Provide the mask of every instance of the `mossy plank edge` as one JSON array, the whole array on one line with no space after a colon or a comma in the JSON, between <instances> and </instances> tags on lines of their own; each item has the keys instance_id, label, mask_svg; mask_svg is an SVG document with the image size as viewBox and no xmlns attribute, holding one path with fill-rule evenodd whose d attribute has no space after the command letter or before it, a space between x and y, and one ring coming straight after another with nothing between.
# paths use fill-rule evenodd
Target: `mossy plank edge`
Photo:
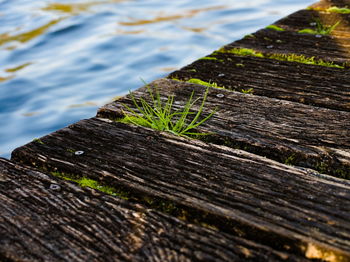
<instances>
[{"instance_id":1,"label":"mossy plank edge","mask_svg":"<svg viewBox=\"0 0 350 262\"><path fill-rule=\"evenodd\" d=\"M300 10L281 19L274 23L278 26L282 26L287 31L293 32L297 32L302 29L309 28L316 28L316 24L310 24L316 21L314 20L320 19L323 25L330 26L337 22L340 22L338 26L329 35L334 39L348 38L350 34L348 26L349 26L348 19L350 14L343 14L335 12L331 12L328 8L317 7L311 8Z\"/></svg>"},{"instance_id":2,"label":"mossy plank edge","mask_svg":"<svg viewBox=\"0 0 350 262\"><path fill-rule=\"evenodd\" d=\"M219 86L238 91L253 88L255 95L281 99L311 105L327 108L345 111L350 111L350 70L294 62L282 61L251 56L243 56L227 53L214 52L218 59L225 61L219 67L214 61L206 60L199 60L176 71L171 73L168 77L170 79L178 79L183 81L187 81L191 79L199 79L206 82L215 83ZM232 44L226 47L228 50L239 47ZM282 47L278 52L284 51Z\"/></svg>"},{"instance_id":3,"label":"mossy plank edge","mask_svg":"<svg viewBox=\"0 0 350 262\"><path fill-rule=\"evenodd\" d=\"M209 88L209 94L204 109L204 116L217 107L217 112L202 126L197 129L200 132L213 134L203 138L210 142L236 147L283 162L294 155L294 165L317 169L322 172L350 179L350 112L346 112L315 107L292 102L264 97L248 95L221 89ZM175 95L174 101L181 107L194 90L196 97L201 97L206 89L202 86L169 79L156 80L150 85L159 89L163 100L170 95ZM100 108L98 116L114 119L122 116L123 107L122 103L134 108L132 101L127 97L122 100L108 104ZM147 97L147 93L143 87L132 94L136 97ZM198 108L194 107L194 112Z\"/></svg>"},{"instance_id":4,"label":"mossy plank edge","mask_svg":"<svg viewBox=\"0 0 350 262\"><path fill-rule=\"evenodd\" d=\"M0 261L146 261L212 261L240 261L244 260L279 261L287 259L291 261L304 261L302 257L282 252L275 251L268 247L247 240L204 228L178 220L153 210L147 209L141 205L137 205L103 194L91 189L83 189L71 182L66 182L46 174L28 168L0 158Z\"/></svg>"},{"instance_id":5,"label":"mossy plank edge","mask_svg":"<svg viewBox=\"0 0 350 262\"><path fill-rule=\"evenodd\" d=\"M110 186L121 186L131 192L165 199L193 210L205 221L225 232L238 235L283 251L310 257L311 247L323 251L317 254L331 254L340 259L350 258L350 223L348 219L350 209L350 182L322 175L310 170L306 170L289 166L242 151L174 136L149 129L98 118L82 121L42 138L43 144L33 142L15 150L12 155L12 160L49 171L53 170L75 174L98 180ZM68 147L85 153L78 156L67 151Z\"/></svg>"},{"instance_id":6,"label":"mossy plank edge","mask_svg":"<svg viewBox=\"0 0 350 262\"><path fill-rule=\"evenodd\" d=\"M242 47L257 49L264 52L276 52L301 54L309 57L314 56L324 60L341 64L346 63L349 67L350 55L348 51L350 44L350 30L349 15L331 14L320 14L307 10L301 10L274 23L286 29L283 31L279 31L264 29L259 30L253 34L255 36L244 38L228 45L238 45ZM323 25L331 26L339 22L335 29L328 35L306 34L297 33L301 30L306 29L314 29L317 27L310 24L315 23L315 19L321 20Z\"/></svg>"}]
</instances>

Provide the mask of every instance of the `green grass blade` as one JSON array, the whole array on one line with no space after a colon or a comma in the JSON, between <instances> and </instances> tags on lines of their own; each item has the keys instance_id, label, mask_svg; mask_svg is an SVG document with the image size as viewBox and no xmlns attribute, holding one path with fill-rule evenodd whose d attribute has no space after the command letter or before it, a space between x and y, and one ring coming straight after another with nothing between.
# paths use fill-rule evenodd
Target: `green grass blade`
<instances>
[{"instance_id":1,"label":"green grass blade","mask_svg":"<svg viewBox=\"0 0 350 262\"><path fill-rule=\"evenodd\" d=\"M204 94L202 102L200 106L199 110L194 118L189 125L189 126L193 126L197 121L199 117L202 113L204 106L204 104L207 98L209 90L209 88L207 88Z\"/></svg>"},{"instance_id":2,"label":"green grass blade","mask_svg":"<svg viewBox=\"0 0 350 262\"><path fill-rule=\"evenodd\" d=\"M174 126L173 131L177 132L181 132L182 128L183 129L186 122L187 116L188 116L190 112L189 111L193 104L192 102L194 94L194 91L193 91L190 96L189 100L186 103L182 112L181 116L177 121Z\"/></svg>"},{"instance_id":3,"label":"green grass blade","mask_svg":"<svg viewBox=\"0 0 350 262\"><path fill-rule=\"evenodd\" d=\"M212 112L206 117L200 121L197 122L193 124L188 126L184 131L183 129L183 133L187 133L187 131L195 128L199 126L200 125L201 125L213 116L217 111L216 109Z\"/></svg>"}]
</instances>

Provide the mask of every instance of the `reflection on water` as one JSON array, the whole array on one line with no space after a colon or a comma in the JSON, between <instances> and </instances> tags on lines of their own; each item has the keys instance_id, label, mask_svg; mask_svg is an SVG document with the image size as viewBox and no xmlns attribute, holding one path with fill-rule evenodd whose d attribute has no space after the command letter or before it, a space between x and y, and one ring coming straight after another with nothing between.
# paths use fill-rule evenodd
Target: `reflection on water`
<instances>
[{"instance_id":1,"label":"reflection on water","mask_svg":"<svg viewBox=\"0 0 350 262\"><path fill-rule=\"evenodd\" d=\"M88 101L87 102L80 104L73 104L68 106L68 108L75 108L86 107L91 107L91 106L95 107L99 105L94 102Z\"/></svg>"},{"instance_id":2,"label":"reflection on water","mask_svg":"<svg viewBox=\"0 0 350 262\"><path fill-rule=\"evenodd\" d=\"M129 35L136 34L142 34L146 32L145 30L132 30L134 31L127 30L117 29L116 32L118 34L122 34L126 35L131 34Z\"/></svg>"},{"instance_id":3,"label":"reflection on water","mask_svg":"<svg viewBox=\"0 0 350 262\"><path fill-rule=\"evenodd\" d=\"M200 13L205 12L223 9L228 8L225 6L215 6L213 7L198 9L184 11L178 14L172 14L166 15L160 14L155 17L151 19L140 19L142 20L135 19L135 21L125 22L119 22L120 25L127 26L133 26L144 25L153 23L157 23L161 22L178 20L186 18L190 18Z\"/></svg>"},{"instance_id":4,"label":"reflection on water","mask_svg":"<svg viewBox=\"0 0 350 262\"><path fill-rule=\"evenodd\" d=\"M79 14L79 13L88 11L90 8L91 7L97 4L99 4L95 2L90 2L92 3L77 3L79 4L73 3L49 3L46 7L42 8L42 10L47 11L56 11L64 13L66 13L74 15Z\"/></svg>"},{"instance_id":5,"label":"reflection on water","mask_svg":"<svg viewBox=\"0 0 350 262\"><path fill-rule=\"evenodd\" d=\"M142 85L140 78L150 81L163 76L222 46L275 21L279 18L312 3L312 0L258 0L246 1L224 0L211 1L177 0L171 1L149 0L120 0L82 1L64 0L60 1L0 0L0 130L0 156L8 157L11 150L36 138L84 118L95 115L97 107Z\"/></svg>"},{"instance_id":6,"label":"reflection on water","mask_svg":"<svg viewBox=\"0 0 350 262\"><path fill-rule=\"evenodd\" d=\"M51 21L46 24L35 29L27 32L15 35L13 35L13 36L7 33L1 34L0 37L0 46L4 44L8 43L12 41L16 41L24 43L29 41L36 37L41 35L47 31L50 27L58 23L62 19L58 19Z\"/></svg>"},{"instance_id":7,"label":"reflection on water","mask_svg":"<svg viewBox=\"0 0 350 262\"><path fill-rule=\"evenodd\" d=\"M40 114L40 112L29 112L27 113L22 113L22 116L26 117L30 117Z\"/></svg>"},{"instance_id":8,"label":"reflection on water","mask_svg":"<svg viewBox=\"0 0 350 262\"><path fill-rule=\"evenodd\" d=\"M201 33L205 31L207 29L203 27L197 27L197 28L185 26L180 27L185 30L187 30L197 33Z\"/></svg>"},{"instance_id":9,"label":"reflection on water","mask_svg":"<svg viewBox=\"0 0 350 262\"><path fill-rule=\"evenodd\" d=\"M17 66L13 68L10 68L4 70L7 72L12 73L20 70L30 65L31 64L33 63L27 62L29 63L25 63L21 65Z\"/></svg>"},{"instance_id":10,"label":"reflection on water","mask_svg":"<svg viewBox=\"0 0 350 262\"><path fill-rule=\"evenodd\" d=\"M11 79L15 76L1 77L0 75L0 82L3 82Z\"/></svg>"},{"instance_id":11,"label":"reflection on water","mask_svg":"<svg viewBox=\"0 0 350 262\"><path fill-rule=\"evenodd\" d=\"M76 15L80 13L85 12L91 11L90 9L96 5L100 5L112 3L116 3L126 1L126 0L109 0L105 1L96 1L77 3L60 3L56 2L52 3L47 3L47 5L41 10L48 11L52 11L64 13L72 15Z\"/></svg>"}]
</instances>

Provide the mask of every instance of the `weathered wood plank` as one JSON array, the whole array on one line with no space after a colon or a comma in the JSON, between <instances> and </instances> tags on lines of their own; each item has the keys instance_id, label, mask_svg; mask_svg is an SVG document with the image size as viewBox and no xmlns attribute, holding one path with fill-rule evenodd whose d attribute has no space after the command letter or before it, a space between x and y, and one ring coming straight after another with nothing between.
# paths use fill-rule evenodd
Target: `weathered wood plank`
<instances>
[{"instance_id":1,"label":"weathered wood plank","mask_svg":"<svg viewBox=\"0 0 350 262\"><path fill-rule=\"evenodd\" d=\"M218 106L218 111L200 130L204 132L214 133L207 138L208 141L243 148L249 151L283 162L287 162L306 167L310 167L345 178L350 178L350 113L341 111L319 108L281 100L243 94L220 89L211 88L206 102L206 112L208 113ZM165 99L170 95L175 94L175 100L180 106L185 104L193 89L198 97L202 96L205 90L203 86L164 79L155 81L153 85L159 87L161 96ZM97 115L114 119L122 116L123 102L131 107L135 107L129 97L103 106L99 111ZM134 92L135 97L144 96L146 99L145 89L140 89Z\"/></svg>"},{"instance_id":2,"label":"weathered wood plank","mask_svg":"<svg viewBox=\"0 0 350 262\"><path fill-rule=\"evenodd\" d=\"M238 47L243 48L250 48L265 53L295 54L299 55L303 55L307 57L316 57L317 59L321 59L325 61L335 62L337 64L341 65L350 61L350 56L347 50L350 46L350 37L345 37L323 36L319 38L311 34L301 34L291 31L277 31L266 29L262 29L253 34L255 37L248 37L225 46L225 48L229 49ZM345 65L347 69L338 71L344 71L349 70L349 65ZM323 69L319 66L315 68ZM276 24L282 27L279 23Z\"/></svg>"},{"instance_id":3,"label":"weathered wood plank","mask_svg":"<svg viewBox=\"0 0 350 262\"><path fill-rule=\"evenodd\" d=\"M237 47L246 48L251 48L266 53L272 53L295 54L304 55L308 57L314 57L328 61L333 61L339 64L348 63L350 58L349 52L350 42L349 24L350 14L320 13L315 11L302 10L274 23L287 31L277 31L269 29L262 29L253 34L252 37L246 37L224 47L229 48ZM300 30L308 28L312 29L316 26L309 26L317 18L321 20L324 25L331 25L340 22L334 31L329 35L323 35L303 34L297 32Z\"/></svg>"},{"instance_id":4,"label":"weathered wood plank","mask_svg":"<svg viewBox=\"0 0 350 262\"><path fill-rule=\"evenodd\" d=\"M234 233L275 248L309 257L328 259L332 257L341 261L350 261L350 182L319 174L312 171L288 166L242 151L177 137L165 133L161 134L149 129L131 126L99 118L82 121L42 138L40 142L33 142L15 150L12 156L13 160L44 169L76 174L100 180L117 187L121 187L136 195L144 195L171 201L181 208L196 214L201 219L207 221L224 231ZM78 155L73 154L78 150L85 153ZM241 103L240 108L246 108Z\"/></svg>"},{"instance_id":5,"label":"weathered wood plank","mask_svg":"<svg viewBox=\"0 0 350 262\"><path fill-rule=\"evenodd\" d=\"M181 69L170 74L168 78L174 78L186 81L192 78L196 78L210 83L214 82L219 86L238 91L245 90L252 88L255 95L264 96L286 100L338 110L350 111L350 70L339 69L291 62L286 62L255 57L232 55L234 54L215 54L216 60L198 60L191 64Z\"/></svg>"},{"instance_id":6,"label":"weathered wood plank","mask_svg":"<svg viewBox=\"0 0 350 262\"><path fill-rule=\"evenodd\" d=\"M326 6L314 6L315 10L301 10L296 12L277 21L275 24L281 27L287 31L298 33L297 32L306 28L315 29L315 26L311 25L318 18L322 24L328 26L334 25L335 23L340 22L329 35L316 36L311 34L314 40L315 44L319 42L319 46L323 45L322 43L331 43L335 48L337 40L342 40L349 45L349 39L350 35L349 28L349 14L345 14L330 12L326 10L332 6L324 7ZM303 42L302 37L308 34L294 34L297 36L302 36L298 42ZM336 57L333 53L325 54L328 58ZM343 51L343 55L347 58L345 50L339 50L339 47L333 51ZM329 48L328 46L324 45L324 47Z\"/></svg>"},{"instance_id":7,"label":"weathered wood plank","mask_svg":"<svg viewBox=\"0 0 350 262\"><path fill-rule=\"evenodd\" d=\"M147 261L280 261L284 260L297 261L303 261L303 257L273 250L269 247L257 244L250 241L223 233L189 224L153 210L118 199L98 192L92 189L83 189L71 182L65 182L56 178L18 165L0 158L0 261Z\"/></svg>"}]
</instances>

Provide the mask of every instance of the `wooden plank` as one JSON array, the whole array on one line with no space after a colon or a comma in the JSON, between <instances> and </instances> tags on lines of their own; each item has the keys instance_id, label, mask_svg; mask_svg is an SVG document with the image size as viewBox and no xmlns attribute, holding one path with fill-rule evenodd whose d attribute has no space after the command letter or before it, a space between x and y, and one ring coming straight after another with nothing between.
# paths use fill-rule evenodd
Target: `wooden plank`
<instances>
[{"instance_id":1,"label":"wooden plank","mask_svg":"<svg viewBox=\"0 0 350 262\"><path fill-rule=\"evenodd\" d=\"M0 261L7 261L155 261L240 261L244 260L275 261L289 260L294 261L304 261L302 257L274 250L268 247L237 237L184 222L156 211L109 196L87 188L83 189L71 182L66 182L53 177L10 162L4 159L0 159Z\"/></svg>"},{"instance_id":2,"label":"wooden plank","mask_svg":"<svg viewBox=\"0 0 350 262\"><path fill-rule=\"evenodd\" d=\"M204 221L232 234L236 234L274 248L305 256L336 261L350 261L350 182L319 174L313 171L287 166L271 160L242 151L174 136L148 129L96 118L82 121L42 138L39 142L33 142L15 150L12 156L13 160L51 171L56 171L74 174L100 180L112 186L123 188L140 201L141 196L170 201L181 210L185 210L188 217L195 216L197 221Z\"/></svg>"},{"instance_id":3,"label":"wooden plank","mask_svg":"<svg viewBox=\"0 0 350 262\"><path fill-rule=\"evenodd\" d=\"M349 19L349 14L325 13L320 13L315 11L301 10L274 23L286 31L277 31L269 29L264 29L260 30L248 37L225 46L227 48L239 47L244 48L251 48L262 52L269 53L298 54L309 57L314 57L328 61L332 61L340 64L349 63L350 55L348 50L350 46ZM334 31L329 35L323 35L303 34L297 32L307 28L311 29L316 26L309 26L316 18L321 20L324 25L330 26L340 22Z\"/></svg>"},{"instance_id":4,"label":"wooden plank","mask_svg":"<svg viewBox=\"0 0 350 262\"><path fill-rule=\"evenodd\" d=\"M350 70L339 69L291 62L286 62L255 57L245 56L241 56L230 54L215 54L216 60L198 60L187 66L170 74L168 78L174 78L187 81L193 78L212 83L217 83L217 85L225 88L231 90L241 91L242 89L247 90L252 88L255 95L263 96L292 101L300 103L333 109L346 111L350 111Z\"/></svg>"},{"instance_id":5,"label":"wooden plank","mask_svg":"<svg viewBox=\"0 0 350 262\"><path fill-rule=\"evenodd\" d=\"M310 25L318 18L322 24L328 26L334 25L335 23L340 22L329 35L322 35L322 37L315 37L315 35L312 35L315 43L319 42L321 47L322 45L325 49L330 47L321 43L328 43L326 42L333 44L339 40L345 41L345 43L349 44L349 39L350 35L349 30L349 14L344 14L332 12L327 11L327 9L336 5L326 6L320 6L316 5L318 6L314 6L315 10L301 10L294 13L279 20L275 24L281 27L287 31L293 32L297 33L295 35L303 36L307 36L307 34L298 34L297 32L306 28L315 29L315 26ZM325 54L329 58L336 57L333 53ZM347 58L345 50L343 50L343 53ZM334 51L341 51L339 48ZM299 40L300 43L303 40Z\"/></svg>"},{"instance_id":6,"label":"wooden plank","mask_svg":"<svg viewBox=\"0 0 350 262\"><path fill-rule=\"evenodd\" d=\"M347 50L350 46L350 40L349 36L345 37L323 36L319 38L311 34L300 34L294 31L277 31L266 29L262 29L253 34L255 37L248 37L225 46L228 49L240 47L241 48L250 48L265 53L295 54L299 55L303 55L307 57L314 57L327 61L333 62L340 65L344 63L349 63L350 56ZM349 70L349 65L346 65L346 69L341 71ZM278 23L277 23L278 26L289 28ZM318 66L317 68L323 69Z\"/></svg>"},{"instance_id":7,"label":"wooden plank","mask_svg":"<svg viewBox=\"0 0 350 262\"><path fill-rule=\"evenodd\" d=\"M199 130L214 134L207 137L208 141L240 148L277 160L315 169L345 178L350 178L350 113L346 112L314 107L286 101L243 94L215 88L211 88L207 99L205 112L208 113L218 106L218 112ZM204 86L165 79L155 81L152 85L159 88L163 100L173 93L179 106L183 105L194 89L198 97L202 97L205 90ZM122 116L123 102L131 107L135 107L129 97L103 106L97 115L114 119ZM134 92L135 97L147 96L145 89L140 89Z\"/></svg>"}]
</instances>

